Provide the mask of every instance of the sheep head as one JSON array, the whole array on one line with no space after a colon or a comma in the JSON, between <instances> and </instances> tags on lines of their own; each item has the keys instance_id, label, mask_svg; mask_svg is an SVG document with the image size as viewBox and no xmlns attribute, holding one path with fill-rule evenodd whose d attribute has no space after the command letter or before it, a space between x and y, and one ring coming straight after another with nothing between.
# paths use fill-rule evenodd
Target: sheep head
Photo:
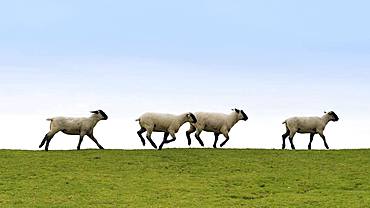
<instances>
[{"instance_id":1,"label":"sheep head","mask_svg":"<svg viewBox=\"0 0 370 208\"><path fill-rule=\"evenodd\" d=\"M187 121L192 123L196 123L197 121L197 120L194 114L193 114L189 112L188 114L187 112L186 118L187 116Z\"/></svg>"},{"instance_id":2,"label":"sheep head","mask_svg":"<svg viewBox=\"0 0 370 208\"><path fill-rule=\"evenodd\" d=\"M236 112L238 114L239 118L239 120L244 120L244 121L248 120L248 117L243 110L241 110L234 108L236 109L232 109L232 111Z\"/></svg>"},{"instance_id":3,"label":"sheep head","mask_svg":"<svg viewBox=\"0 0 370 208\"><path fill-rule=\"evenodd\" d=\"M97 110L95 111L89 111L92 113L97 115L102 120L107 120L108 118L108 116L104 113L105 112L101 110Z\"/></svg>"},{"instance_id":4,"label":"sheep head","mask_svg":"<svg viewBox=\"0 0 370 208\"><path fill-rule=\"evenodd\" d=\"M336 122L340 119L339 118L334 111L331 111L327 113L325 112L328 116L329 115L330 120Z\"/></svg>"}]
</instances>

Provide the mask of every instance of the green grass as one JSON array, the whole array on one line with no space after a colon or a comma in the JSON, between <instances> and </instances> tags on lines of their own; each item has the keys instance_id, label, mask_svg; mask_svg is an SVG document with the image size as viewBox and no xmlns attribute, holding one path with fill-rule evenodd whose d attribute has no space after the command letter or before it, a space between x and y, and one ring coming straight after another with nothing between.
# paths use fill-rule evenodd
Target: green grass
<instances>
[{"instance_id":1,"label":"green grass","mask_svg":"<svg viewBox=\"0 0 370 208\"><path fill-rule=\"evenodd\" d=\"M128 151L114 150L50 151L24 151L0 150L0 207L240 207L244 206L253 207L370 207L370 150L306 151L259 150L193 149L164 149L163 151L147 150Z\"/></svg>"}]
</instances>

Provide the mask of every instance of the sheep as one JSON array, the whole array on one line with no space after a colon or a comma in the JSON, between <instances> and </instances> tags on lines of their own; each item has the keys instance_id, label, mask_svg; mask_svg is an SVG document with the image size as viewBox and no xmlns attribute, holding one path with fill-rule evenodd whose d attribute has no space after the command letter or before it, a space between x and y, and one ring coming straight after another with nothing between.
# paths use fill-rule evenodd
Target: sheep
<instances>
[{"instance_id":1,"label":"sheep","mask_svg":"<svg viewBox=\"0 0 370 208\"><path fill-rule=\"evenodd\" d=\"M308 147L309 151L311 148L311 144L313 140L313 138L315 134L319 134L323 140L325 145L326 149L330 149L327 143L324 135L323 132L325 128L329 121L332 121L337 122L339 119L337 115L332 111L331 111L327 113L325 111L325 115L321 117L293 117L285 120L283 123L286 127L286 133L282 135L283 142L282 147L282 149L285 149L285 140L289 135L289 139L291 146L292 149L296 149L293 143L293 138L296 133L310 133L310 141Z\"/></svg>"},{"instance_id":2,"label":"sheep","mask_svg":"<svg viewBox=\"0 0 370 208\"><path fill-rule=\"evenodd\" d=\"M87 135L91 140L95 142L100 149L104 149L98 142L93 135L93 129L97 123L101 120L107 120L108 116L101 110L95 111L89 111L93 114L89 117L82 117L78 118L66 117L59 117L49 118L46 120L51 121L50 126L50 131L46 134L39 147L40 148L46 143L45 150L48 151L49 144L54 135L60 131L66 134L71 135L78 135L80 136L78 145L76 150L79 150L84 136Z\"/></svg>"},{"instance_id":3,"label":"sheep","mask_svg":"<svg viewBox=\"0 0 370 208\"><path fill-rule=\"evenodd\" d=\"M142 142L143 146L145 146L145 141L142 135L146 130L147 132L146 137L153 147L156 149L158 148L151 138L152 132L164 132L164 136L163 140L158 149L161 150L164 144L172 142L176 140L175 132L176 134L179 129L184 123L188 122L192 123L196 123L197 121L196 117L192 113L188 112L190 113L186 113L179 115L166 114L156 113L146 113L140 116L136 121L138 121L141 128L137 133L140 138ZM172 138L171 140L167 140L167 138L170 134Z\"/></svg>"},{"instance_id":4,"label":"sheep","mask_svg":"<svg viewBox=\"0 0 370 208\"><path fill-rule=\"evenodd\" d=\"M222 147L228 142L229 138L229 133L232 127L240 120L244 120L244 121L248 120L248 116L244 112L243 110L233 109L229 115L225 114L218 113L200 112L194 113L198 120L198 122L190 125L190 129L186 133L188 141L188 145L191 146L191 140L190 135L196 131L195 136L201 146L205 146L204 145L200 137L200 134L203 130L209 132L214 132L215 138L214 145L213 143L213 148L216 148L217 143L219 135L223 134L226 139L220 146Z\"/></svg>"}]
</instances>

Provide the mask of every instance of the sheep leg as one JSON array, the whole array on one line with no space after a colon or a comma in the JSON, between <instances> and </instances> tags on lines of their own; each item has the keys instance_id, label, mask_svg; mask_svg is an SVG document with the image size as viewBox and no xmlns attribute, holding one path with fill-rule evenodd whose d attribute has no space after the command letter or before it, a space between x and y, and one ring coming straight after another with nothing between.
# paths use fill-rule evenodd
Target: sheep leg
<instances>
[{"instance_id":1,"label":"sheep leg","mask_svg":"<svg viewBox=\"0 0 370 208\"><path fill-rule=\"evenodd\" d=\"M291 132L289 137L290 145L291 143L291 147L294 151L295 147L293 143L293 139L295 134L295 132Z\"/></svg>"},{"instance_id":2,"label":"sheep leg","mask_svg":"<svg viewBox=\"0 0 370 208\"><path fill-rule=\"evenodd\" d=\"M190 135L194 132L196 131L195 127L191 125L190 124L190 128L187 132L186 130L186 135L188 142L189 147L191 144L191 139Z\"/></svg>"},{"instance_id":3,"label":"sheep leg","mask_svg":"<svg viewBox=\"0 0 370 208\"><path fill-rule=\"evenodd\" d=\"M324 146L325 144L326 149L329 149L329 147L326 141L326 139L323 133L319 133L319 134L323 140L324 142Z\"/></svg>"},{"instance_id":4,"label":"sheep leg","mask_svg":"<svg viewBox=\"0 0 370 208\"><path fill-rule=\"evenodd\" d=\"M218 133L214 133L215 137L215 142L214 140L213 148L217 148L216 143L217 145L218 138L220 134Z\"/></svg>"},{"instance_id":5,"label":"sheep leg","mask_svg":"<svg viewBox=\"0 0 370 208\"><path fill-rule=\"evenodd\" d=\"M286 133L282 135L283 144L282 145L282 149L285 149L286 146L285 141L287 137L288 137L290 133L289 129L288 128Z\"/></svg>"},{"instance_id":6,"label":"sheep leg","mask_svg":"<svg viewBox=\"0 0 370 208\"><path fill-rule=\"evenodd\" d=\"M142 133L143 133L147 130L145 128L141 128L137 133L140 138L143 145L144 147L145 145L145 140L142 135Z\"/></svg>"},{"instance_id":7,"label":"sheep leg","mask_svg":"<svg viewBox=\"0 0 370 208\"><path fill-rule=\"evenodd\" d=\"M47 133L44 137L44 138L39 146L40 149L45 143L48 139Z\"/></svg>"},{"instance_id":8,"label":"sheep leg","mask_svg":"<svg viewBox=\"0 0 370 208\"><path fill-rule=\"evenodd\" d=\"M171 135L172 139L171 140L167 140L166 143L170 143L176 140L176 138L175 133L171 132L169 134Z\"/></svg>"},{"instance_id":9,"label":"sheep leg","mask_svg":"<svg viewBox=\"0 0 370 208\"><path fill-rule=\"evenodd\" d=\"M100 149L104 149L98 142L94 136L92 135L94 134L91 134L87 136L90 138L93 142L94 140L94 142L99 148Z\"/></svg>"},{"instance_id":10,"label":"sheep leg","mask_svg":"<svg viewBox=\"0 0 370 208\"><path fill-rule=\"evenodd\" d=\"M157 145L155 144L151 138L152 130L147 130L147 134L146 137L151 144L155 149L157 149Z\"/></svg>"},{"instance_id":11,"label":"sheep leg","mask_svg":"<svg viewBox=\"0 0 370 208\"><path fill-rule=\"evenodd\" d=\"M310 141L308 147L309 150L311 150L311 144L313 140L315 133L311 133L310 136Z\"/></svg>"},{"instance_id":12,"label":"sheep leg","mask_svg":"<svg viewBox=\"0 0 370 208\"><path fill-rule=\"evenodd\" d=\"M223 143L221 143L220 147L222 147L229 141L229 137L228 132L224 132L223 134L226 139L225 140Z\"/></svg>"},{"instance_id":13,"label":"sheep leg","mask_svg":"<svg viewBox=\"0 0 370 208\"><path fill-rule=\"evenodd\" d=\"M166 132L165 131L163 140L158 149L159 150L161 150L164 144L167 143L167 139L169 135L169 134L170 133Z\"/></svg>"},{"instance_id":14,"label":"sheep leg","mask_svg":"<svg viewBox=\"0 0 370 208\"><path fill-rule=\"evenodd\" d=\"M54 132L51 131L47 133L44 138L42 142L39 147L41 148L46 141L45 150L46 151L48 151L49 144L51 140L58 131Z\"/></svg>"},{"instance_id":15,"label":"sheep leg","mask_svg":"<svg viewBox=\"0 0 370 208\"><path fill-rule=\"evenodd\" d=\"M81 134L79 140L78 147L77 145L77 150L80 150L80 147L83 140L84 134Z\"/></svg>"},{"instance_id":16,"label":"sheep leg","mask_svg":"<svg viewBox=\"0 0 370 208\"><path fill-rule=\"evenodd\" d=\"M45 151L48 151L49 144L51 140L52 139L48 139L46 142L45 149Z\"/></svg>"},{"instance_id":17,"label":"sheep leg","mask_svg":"<svg viewBox=\"0 0 370 208\"><path fill-rule=\"evenodd\" d=\"M295 150L295 147L293 143L293 138L289 137L289 139L291 146L292 149Z\"/></svg>"},{"instance_id":18,"label":"sheep leg","mask_svg":"<svg viewBox=\"0 0 370 208\"><path fill-rule=\"evenodd\" d=\"M203 130L197 129L196 134L195 132L195 137L203 148L204 144L200 137L200 135L202 131Z\"/></svg>"}]
</instances>

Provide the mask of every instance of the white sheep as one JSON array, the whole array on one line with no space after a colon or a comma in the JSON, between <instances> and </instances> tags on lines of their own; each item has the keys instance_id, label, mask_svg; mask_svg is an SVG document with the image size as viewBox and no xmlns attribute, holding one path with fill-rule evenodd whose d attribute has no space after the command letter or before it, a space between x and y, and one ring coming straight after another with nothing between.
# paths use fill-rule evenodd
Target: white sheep
<instances>
[{"instance_id":1,"label":"white sheep","mask_svg":"<svg viewBox=\"0 0 370 208\"><path fill-rule=\"evenodd\" d=\"M50 126L50 131L46 134L39 147L40 148L46 143L45 150L48 151L49 144L54 135L60 131L66 134L71 135L79 135L80 137L78 145L76 150L79 150L84 136L87 135L91 140L95 142L100 149L104 149L98 142L93 135L93 129L97 123L101 120L107 120L108 116L101 110L91 111L92 115L89 117L71 118L73 117L59 117L49 118L46 120L51 121Z\"/></svg>"},{"instance_id":2,"label":"white sheep","mask_svg":"<svg viewBox=\"0 0 370 208\"><path fill-rule=\"evenodd\" d=\"M198 122L190 125L190 129L186 133L188 141L188 145L191 146L191 140L190 135L196 131L195 136L201 146L205 146L204 145L200 137L200 134L203 130L209 132L214 132L215 140L213 146L215 148L220 134L223 134L226 139L220 146L223 147L229 139L229 133L232 127L240 120L247 121L248 117L243 110L233 109L229 115L225 114L218 113L200 112L195 113L196 119L197 117Z\"/></svg>"},{"instance_id":3,"label":"white sheep","mask_svg":"<svg viewBox=\"0 0 370 208\"><path fill-rule=\"evenodd\" d=\"M197 121L196 117L192 113L188 112L190 113L186 113L179 115L166 114L156 113L146 113L141 116L135 121L139 121L141 128L137 133L142 141L143 146L145 146L145 141L142 135L146 130L147 132L146 137L153 147L156 148L158 147L156 145L151 138L152 132L164 132L164 137L162 142L158 149L161 150L164 144L172 142L176 140L175 132L176 134L179 129L184 123L188 122L192 123L196 123ZM170 134L172 138L171 140L167 140L167 138Z\"/></svg>"},{"instance_id":4,"label":"white sheep","mask_svg":"<svg viewBox=\"0 0 370 208\"><path fill-rule=\"evenodd\" d=\"M325 128L329 121L333 121L335 122L339 120L338 116L332 111L331 111L327 113L325 111L325 115L321 117L293 117L288 119L283 122L286 126L286 133L282 135L283 142L282 147L282 149L285 149L285 140L289 135L289 139L291 146L292 149L295 149L293 142L293 138L296 133L310 133L310 141L307 149L311 149L311 144L313 140L313 138L315 134L319 134L323 140L326 148L329 149L329 147L327 143L324 135L323 132Z\"/></svg>"}]
</instances>

